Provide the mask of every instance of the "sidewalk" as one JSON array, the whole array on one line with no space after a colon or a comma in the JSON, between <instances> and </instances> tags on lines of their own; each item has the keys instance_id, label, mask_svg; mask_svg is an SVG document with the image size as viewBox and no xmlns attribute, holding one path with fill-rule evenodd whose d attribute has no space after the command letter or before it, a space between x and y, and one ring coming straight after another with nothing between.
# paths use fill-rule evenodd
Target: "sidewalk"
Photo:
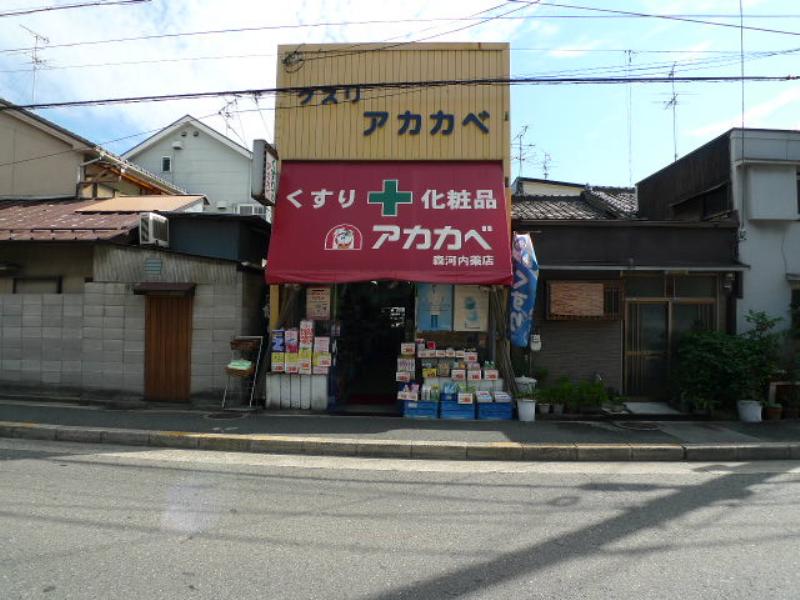
<instances>
[{"instance_id":1,"label":"sidewalk","mask_svg":"<svg viewBox=\"0 0 800 600\"><path fill-rule=\"evenodd\" d=\"M719 461L800 458L800 421L787 421L747 424L735 422L555 421L524 423L516 421L430 421L385 417L353 417L318 415L290 415L268 412L228 414L161 406L120 410L95 406L0 399L0 437L19 437L90 442L275 453L330 454L384 457L503 460L686 460Z\"/></svg>"}]
</instances>

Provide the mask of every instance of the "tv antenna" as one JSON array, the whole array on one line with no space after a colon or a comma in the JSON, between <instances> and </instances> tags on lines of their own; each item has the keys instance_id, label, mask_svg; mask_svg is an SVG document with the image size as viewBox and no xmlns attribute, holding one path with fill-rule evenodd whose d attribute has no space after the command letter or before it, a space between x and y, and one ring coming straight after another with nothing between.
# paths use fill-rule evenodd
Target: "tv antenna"
<instances>
[{"instance_id":1,"label":"tv antenna","mask_svg":"<svg viewBox=\"0 0 800 600\"><path fill-rule=\"evenodd\" d=\"M46 65L46 61L40 57L39 52L41 46L45 46L50 43L50 39L43 35L21 24L20 27L27 31L34 39L34 45L31 50L32 78L31 103L35 103L36 84L37 74L37 70L41 67Z\"/></svg>"},{"instance_id":2,"label":"tv antenna","mask_svg":"<svg viewBox=\"0 0 800 600\"><path fill-rule=\"evenodd\" d=\"M517 142L518 155L515 157L518 161L518 177L522 176L523 165L524 161L528 158L526 154L526 149L530 149L535 148L535 144L524 144L524 138L529 128L528 124L521 127L521 128L518 134L513 138L512 142Z\"/></svg>"},{"instance_id":3,"label":"tv antenna","mask_svg":"<svg viewBox=\"0 0 800 600\"><path fill-rule=\"evenodd\" d=\"M550 167L552 160L552 158L550 154L544 151L542 162L543 178L548 180Z\"/></svg>"},{"instance_id":4,"label":"tv antenna","mask_svg":"<svg viewBox=\"0 0 800 600\"><path fill-rule=\"evenodd\" d=\"M673 65L668 76L672 79L671 84L671 95L668 101L664 103L664 109L672 109L673 133L673 139L674 161L677 161L678 157L677 146L677 113L676 111L678 103L678 95L675 88L675 83L674 79L675 75L675 62Z\"/></svg>"}]
</instances>

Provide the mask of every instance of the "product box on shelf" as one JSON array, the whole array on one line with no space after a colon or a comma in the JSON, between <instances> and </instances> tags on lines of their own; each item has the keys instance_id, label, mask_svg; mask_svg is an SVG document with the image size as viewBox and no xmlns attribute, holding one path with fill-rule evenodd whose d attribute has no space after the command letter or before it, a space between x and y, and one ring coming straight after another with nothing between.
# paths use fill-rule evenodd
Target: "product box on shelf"
<instances>
[{"instance_id":1,"label":"product box on shelf","mask_svg":"<svg viewBox=\"0 0 800 600\"><path fill-rule=\"evenodd\" d=\"M288 329L284 331L285 345L285 349L286 353L297 353L299 349L299 334L298 329Z\"/></svg>"},{"instance_id":2,"label":"product box on shelf","mask_svg":"<svg viewBox=\"0 0 800 600\"><path fill-rule=\"evenodd\" d=\"M472 351L468 351L466 352L465 353L465 357L464 357L466 362L478 362L478 356L477 352Z\"/></svg>"},{"instance_id":3,"label":"product box on shelf","mask_svg":"<svg viewBox=\"0 0 800 600\"><path fill-rule=\"evenodd\" d=\"M271 356L271 361L272 371L278 373L285 372L285 352L273 352Z\"/></svg>"},{"instance_id":4,"label":"product box on shelf","mask_svg":"<svg viewBox=\"0 0 800 600\"><path fill-rule=\"evenodd\" d=\"M455 381L466 381L466 371L462 369L453 369L451 372L451 378Z\"/></svg>"},{"instance_id":5,"label":"product box on shelf","mask_svg":"<svg viewBox=\"0 0 800 600\"><path fill-rule=\"evenodd\" d=\"M312 374L315 375L327 375L329 372L329 367L327 366L314 365L313 367L312 365Z\"/></svg>"},{"instance_id":6,"label":"product box on shelf","mask_svg":"<svg viewBox=\"0 0 800 600\"><path fill-rule=\"evenodd\" d=\"M313 366L330 367L332 363L332 357L330 352L316 352L315 350L313 357Z\"/></svg>"},{"instance_id":7,"label":"product box on shelf","mask_svg":"<svg viewBox=\"0 0 800 600\"><path fill-rule=\"evenodd\" d=\"M497 403L511 403L512 399L510 395L506 392L502 391L496 391L493 393L494 397L494 401Z\"/></svg>"},{"instance_id":8,"label":"product box on shelf","mask_svg":"<svg viewBox=\"0 0 800 600\"><path fill-rule=\"evenodd\" d=\"M446 356L446 350L442 349L436 349L435 352L435 357L438 358L445 358Z\"/></svg>"},{"instance_id":9,"label":"product box on shelf","mask_svg":"<svg viewBox=\"0 0 800 600\"><path fill-rule=\"evenodd\" d=\"M438 376L438 372L437 368L423 368L422 370L422 374L423 378L431 378L436 377Z\"/></svg>"},{"instance_id":10,"label":"product box on shelf","mask_svg":"<svg viewBox=\"0 0 800 600\"><path fill-rule=\"evenodd\" d=\"M313 348L314 330L314 322L310 320L301 320L300 322L298 336L298 344L299 348L306 348L310 349Z\"/></svg>"},{"instance_id":11,"label":"product box on shelf","mask_svg":"<svg viewBox=\"0 0 800 600\"><path fill-rule=\"evenodd\" d=\"M413 374L409 372L405 371L396 371L396 377L395 381L400 382L406 382L404 383L410 382L413 378Z\"/></svg>"},{"instance_id":12,"label":"product box on shelf","mask_svg":"<svg viewBox=\"0 0 800 600\"><path fill-rule=\"evenodd\" d=\"M484 379L491 381L496 381L499 377L499 371L496 369L484 369Z\"/></svg>"},{"instance_id":13,"label":"product box on shelf","mask_svg":"<svg viewBox=\"0 0 800 600\"><path fill-rule=\"evenodd\" d=\"M457 402L460 404L470 404L474 403L474 397L473 393L469 392L461 392L457 394Z\"/></svg>"},{"instance_id":14,"label":"product box on shelf","mask_svg":"<svg viewBox=\"0 0 800 600\"><path fill-rule=\"evenodd\" d=\"M415 359L411 358L397 358L397 371L403 371L414 372L416 368L416 364Z\"/></svg>"},{"instance_id":15,"label":"product box on shelf","mask_svg":"<svg viewBox=\"0 0 800 600\"><path fill-rule=\"evenodd\" d=\"M489 403L493 402L493 398L491 392L486 390L478 390L475 394L478 403Z\"/></svg>"},{"instance_id":16,"label":"product box on shelf","mask_svg":"<svg viewBox=\"0 0 800 600\"><path fill-rule=\"evenodd\" d=\"M284 330L273 330L271 336L271 350L273 353L277 352L281 353L285 352L285 345Z\"/></svg>"},{"instance_id":17,"label":"product box on shelf","mask_svg":"<svg viewBox=\"0 0 800 600\"><path fill-rule=\"evenodd\" d=\"M419 392L415 391L399 391L397 394L397 400L413 401L415 402L419 400Z\"/></svg>"},{"instance_id":18,"label":"product box on shelf","mask_svg":"<svg viewBox=\"0 0 800 600\"><path fill-rule=\"evenodd\" d=\"M445 357L450 358L454 358L456 357L456 353L455 349L451 348L447 348L445 351Z\"/></svg>"},{"instance_id":19,"label":"product box on shelf","mask_svg":"<svg viewBox=\"0 0 800 600\"><path fill-rule=\"evenodd\" d=\"M470 381L480 381L481 379L481 371L479 370L468 370L467 373L467 380Z\"/></svg>"},{"instance_id":20,"label":"product box on shelf","mask_svg":"<svg viewBox=\"0 0 800 600\"><path fill-rule=\"evenodd\" d=\"M326 336L318 336L314 338L313 349L315 353L328 353L330 350L330 337Z\"/></svg>"},{"instance_id":21,"label":"product box on shelf","mask_svg":"<svg viewBox=\"0 0 800 600\"><path fill-rule=\"evenodd\" d=\"M416 345L413 343L401 343L400 354L405 357L414 357L416 352Z\"/></svg>"}]
</instances>

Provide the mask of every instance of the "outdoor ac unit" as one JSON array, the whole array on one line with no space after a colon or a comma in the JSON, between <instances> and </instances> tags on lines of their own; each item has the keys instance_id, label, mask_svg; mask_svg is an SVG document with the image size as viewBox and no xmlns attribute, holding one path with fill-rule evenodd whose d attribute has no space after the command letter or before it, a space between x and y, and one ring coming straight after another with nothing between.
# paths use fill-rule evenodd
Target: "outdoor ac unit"
<instances>
[{"instance_id":1,"label":"outdoor ac unit","mask_svg":"<svg viewBox=\"0 0 800 600\"><path fill-rule=\"evenodd\" d=\"M169 235L168 218L155 213L149 212L140 214L140 224L139 231L140 245L153 245L165 247L169 247Z\"/></svg>"}]
</instances>

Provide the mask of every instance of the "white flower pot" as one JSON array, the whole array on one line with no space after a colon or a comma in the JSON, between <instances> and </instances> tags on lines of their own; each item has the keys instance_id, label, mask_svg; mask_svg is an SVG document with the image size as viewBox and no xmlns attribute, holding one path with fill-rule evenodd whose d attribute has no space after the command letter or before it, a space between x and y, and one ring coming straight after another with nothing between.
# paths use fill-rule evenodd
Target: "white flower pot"
<instances>
[{"instance_id":1,"label":"white flower pot","mask_svg":"<svg viewBox=\"0 0 800 600\"><path fill-rule=\"evenodd\" d=\"M752 400L741 400L737 402L737 408L739 417L742 422L755 423L762 421L762 407L760 402Z\"/></svg>"},{"instance_id":2,"label":"white flower pot","mask_svg":"<svg viewBox=\"0 0 800 600\"><path fill-rule=\"evenodd\" d=\"M536 400L520 399L517 401L518 417L520 421L529 422L535 421L536 409Z\"/></svg>"}]
</instances>

